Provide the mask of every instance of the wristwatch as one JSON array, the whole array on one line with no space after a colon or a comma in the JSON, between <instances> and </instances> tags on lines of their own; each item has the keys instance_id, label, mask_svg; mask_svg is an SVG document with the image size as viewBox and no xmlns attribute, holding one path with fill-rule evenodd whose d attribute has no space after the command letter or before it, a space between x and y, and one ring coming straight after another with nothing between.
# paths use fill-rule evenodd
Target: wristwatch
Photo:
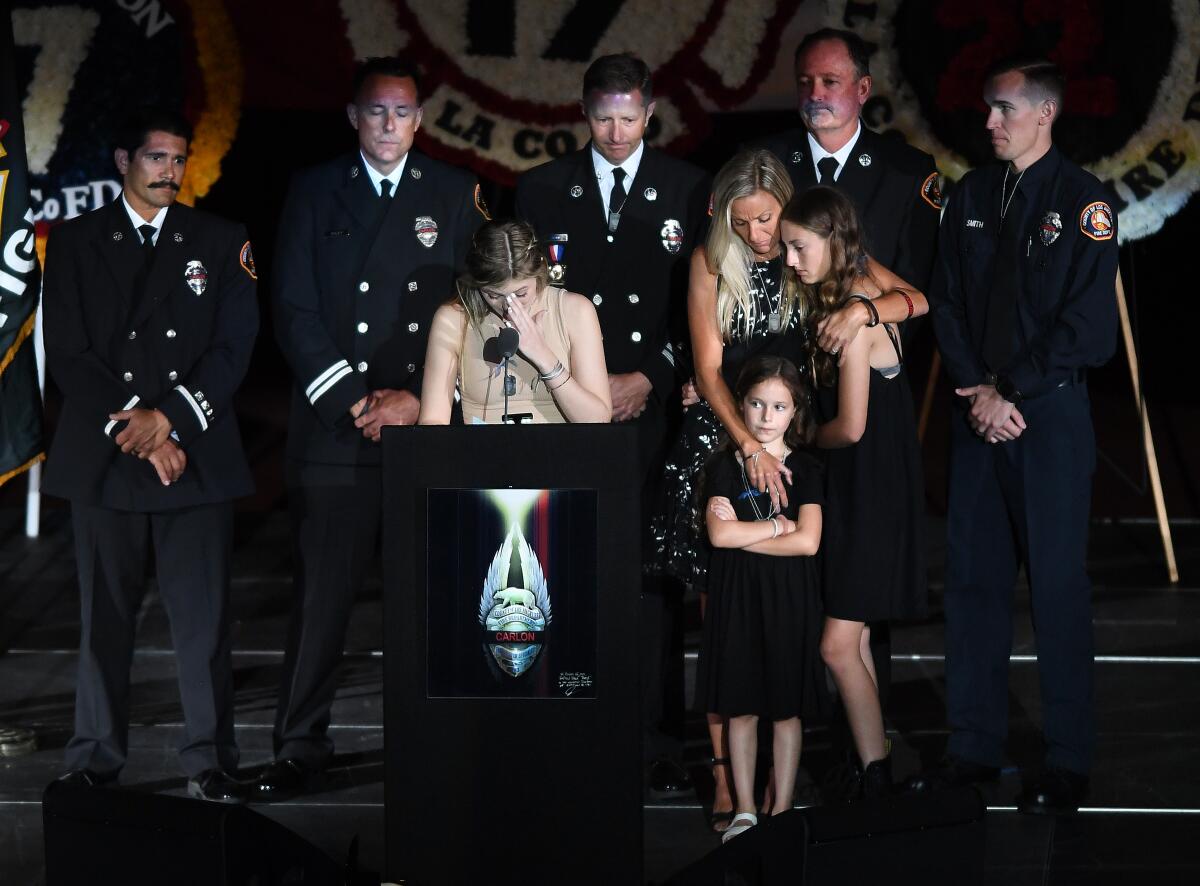
<instances>
[{"instance_id":1,"label":"wristwatch","mask_svg":"<svg viewBox=\"0 0 1200 886\"><path fill-rule=\"evenodd\" d=\"M1015 406L1020 405L1024 397L1008 377L1002 377L997 379L995 386L997 393L1006 400L1010 402Z\"/></svg>"}]
</instances>

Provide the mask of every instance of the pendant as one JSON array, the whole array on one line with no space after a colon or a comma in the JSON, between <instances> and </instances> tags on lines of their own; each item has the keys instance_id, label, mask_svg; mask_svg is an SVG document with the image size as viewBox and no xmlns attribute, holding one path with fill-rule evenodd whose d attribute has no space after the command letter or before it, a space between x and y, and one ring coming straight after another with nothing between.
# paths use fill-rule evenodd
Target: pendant
<instances>
[{"instance_id":1,"label":"pendant","mask_svg":"<svg viewBox=\"0 0 1200 886\"><path fill-rule=\"evenodd\" d=\"M515 396L517 392L517 380L515 376L510 374L506 374L504 384L505 395L509 397Z\"/></svg>"},{"instance_id":2,"label":"pendant","mask_svg":"<svg viewBox=\"0 0 1200 886\"><path fill-rule=\"evenodd\" d=\"M781 327L781 313L777 309L770 312L768 320L768 327L770 332L775 333L779 332Z\"/></svg>"}]
</instances>

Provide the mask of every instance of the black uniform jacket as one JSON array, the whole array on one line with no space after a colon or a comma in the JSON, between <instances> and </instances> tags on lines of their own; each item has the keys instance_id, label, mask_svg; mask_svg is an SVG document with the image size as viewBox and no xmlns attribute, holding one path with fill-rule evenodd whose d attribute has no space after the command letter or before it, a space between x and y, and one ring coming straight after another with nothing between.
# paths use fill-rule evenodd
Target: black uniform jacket
<instances>
[{"instance_id":1,"label":"black uniform jacket","mask_svg":"<svg viewBox=\"0 0 1200 886\"><path fill-rule=\"evenodd\" d=\"M663 402L676 387L676 350L671 341L686 340L686 297L689 260L695 245L703 240L707 227L706 211L710 188L705 172L646 145L634 181L626 183L629 195L611 244L590 143L581 150L529 170L517 180L516 215L532 224L544 247L558 234L568 235L562 253L565 275L562 286L593 299L601 325L607 369L614 374L641 371L652 382L654 399Z\"/></svg>"},{"instance_id":2,"label":"black uniform jacket","mask_svg":"<svg viewBox=\"0 0 1200 886\"><path fill-rule=\"evenodd\" d=\"M486 219L474 176L411 150L395 192L386 204L377 196L358 152L302 172L293 181L281 216L273 282L275 334L294 375L287 456L301 461L336 465L375 464L380 461L379 446L364 439L347 410L372 389L407 389L419 398L429 326L436 308L455 295L454 282L476 230Z\"/></svg>"},{"instance_id":3,"label":"black uniform jacket","mask_svg":"<svg viewBox=\"0 0 1200 886\"><path fill-rule=\"evenodd\" d=\"M1016 328L1018 356L1002 373L1025 398L1045 393L1085 368L1104 364L1116 348L1117 322L1115 290L1118 256L1116 217L1106 191L1097 178L1052 149L1026 170L1023 233L1020 239ZM939 254L929 295L934 327L942 357L956 386L981 384L987 372L982 356L989 297L994 276L1005 163L995 163L969 172L955 188L949 200L940 234ZM1010 176L1008 186L1011 194L1014 176Z\"/></svg>"},{"instance_id":4,"label":"black uniform jacket","mask_svg":"<svg viewBox=\"0 0 1200 886\"><path fill-rule=\"evenodd\" d=\"M259 325L253 258L244 227L177 203L168 208L143 288L137 284L144 264L141 241L119 197L114 202L53 228L47 249L43 304L48 369L65 398L43 483L46 492L81 503L139 512L163 511L228 500L254 491L231 400L247 369ZM126 423L109 420L108 414L134 407L161 409L173 426L173 435L186 452L187 464L181 479L166 488L149 462L121 452L114 439Z\"/></svg>"},{"instance_id":5,"label":"black uniform jacket","mask_svg":"<svg viewBox=\"0 0 1200 886\"><path fill-rule=\"evenodd\" d=\"M936 166L931 156L907 144L898 137L880 135L862 125L859 136L834 186L843 191L853 202L866 233L867 251L879 263L922 291L927 289L934 257L941 203ZM770 138L761 145L773 152L788 169L796 194L818 183L806 131L800 127Z\"/></svg>"}]
</instances>

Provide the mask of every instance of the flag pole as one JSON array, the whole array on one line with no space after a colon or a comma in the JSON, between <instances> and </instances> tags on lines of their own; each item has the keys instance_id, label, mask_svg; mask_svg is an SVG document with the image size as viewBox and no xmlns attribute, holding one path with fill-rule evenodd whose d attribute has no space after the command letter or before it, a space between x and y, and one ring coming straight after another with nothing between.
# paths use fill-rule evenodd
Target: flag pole
<instances>
[{"instance_id":1,"label":"flag pole","mask_svg":"<svg viewBox=\"0 0 1200 886\"><path fill-rule=\"evenodd\" d=\"M37 538L40 533L40 510L41 500L40 485L43 463L39 461L28 470L28 487L26 505L25 530L27 538ZM40 296L36 314L33 337L39 397L44 405L45 395L45 358L41 301Z\"/></svg>"}]
</instances>

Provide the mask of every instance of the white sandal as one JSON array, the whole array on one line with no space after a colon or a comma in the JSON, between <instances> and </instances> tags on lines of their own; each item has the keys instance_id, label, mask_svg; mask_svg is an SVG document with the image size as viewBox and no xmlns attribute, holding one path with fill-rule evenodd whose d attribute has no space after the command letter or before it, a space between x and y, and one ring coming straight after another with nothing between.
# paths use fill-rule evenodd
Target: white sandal
<instances>
[{"instance_id":1,"label":"white sandal","mask_svg":"<svg viewBox=\"0 0 1200 886\"><path fill-rule=\"evenodd\" d=\"M722 835L722 843L726 843L733 838L743 833L758 824L758 815L751 813L741 812L734 816L729 826Z\"/></svg>"}]
</instances>

